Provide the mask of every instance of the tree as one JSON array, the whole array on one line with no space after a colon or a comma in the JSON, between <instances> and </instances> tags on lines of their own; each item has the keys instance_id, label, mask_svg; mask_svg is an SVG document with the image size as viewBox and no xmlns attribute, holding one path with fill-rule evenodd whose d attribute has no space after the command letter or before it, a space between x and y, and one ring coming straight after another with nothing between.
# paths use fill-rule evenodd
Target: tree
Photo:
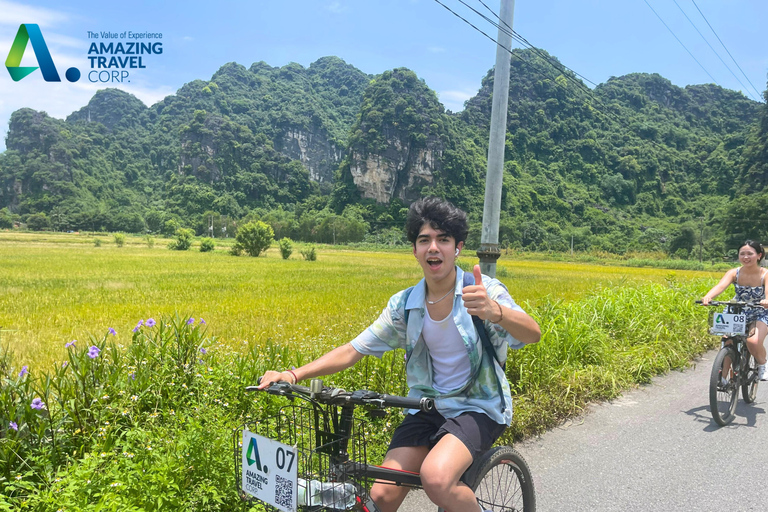
<instances>
[{"instance_id":1,"label":"tree","mask_svg":"<svg viewBox=\"0 0 768 512\"><path fill-rule=\"evenodd\" d=\"M695 247L697 238L694 229L690 226L682 226L672 239L669 246L669 254L678 256L683 255L687 257Z\"/></svg>"},{"instance_id":2,"label":"tree","mask_svg":"<svg viewBox=\"0 0 768 512\"><path fill-rule=\"evenodd\" d=\"M236 246L249 255L253 257L257 257L269 247L274 238L274 232L271 226L261 221L253 221L244 225L239 228L236 236Z\"/></svg>"},{"instance_id":3,"label":"tree","mask_svg":"<svg viewBox=\"0 0 768 512\"><path fill-rule=\"evenodd\" d=\"M41 231L49 228L50 226L48 217L43 213L35 213L30 215L27 219L27 225L28 229L36 231Z\"/></svg>"},{"instance_id":4,"label":"tree","mask_svg":"<svg viewBox=\"0 0 768 512\"><path fill-rule=\"evenodd\" d=\"M283 259L288 259L292 253L292 241L288 238L282 238L279 242L279 247L281 255Z\"/></svg>"},{"instance_id":5,"label":"tree","mask_svg":"<svg viewBox=\"0 0 768 512\"><path fill-rule=\"evenodd\" d=\"M175 234L176 238L177 239L172 241L168 244L168 248L172 250L188 250L191 246L194 236L193 230L186 228L178 228Z\"/></svg>"}]
</instances>

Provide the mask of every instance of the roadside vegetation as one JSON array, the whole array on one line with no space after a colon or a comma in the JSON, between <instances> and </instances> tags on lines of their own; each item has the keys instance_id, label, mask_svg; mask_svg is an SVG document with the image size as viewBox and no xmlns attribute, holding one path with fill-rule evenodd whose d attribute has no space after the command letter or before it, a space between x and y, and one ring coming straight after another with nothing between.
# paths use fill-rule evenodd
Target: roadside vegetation
<instances>
[{"instance_id":1,"label":"roadside vegetation","mask_svg":"<svg viewBox=\"0 0 768 512\"><path fill-rule=\"evenodd\" d=\"M46 244L4 244L0 264L7 269L0 282L0 510L234 510L239 503L234 487L233 428L273 412L280 400L243 391L266 369L296 367L356 335L376 317L391 294L415 282L421 275L409 252L367 252L320 248L316 262L295 254L284 261L277 246L258 258L233 258L218 244L212 252L178 251L132 243L129 236L124 246L83 244L77 247ZM515 397L514 423L501 441L508 442L538 433L582 412L590 401L608 399L665 371L682 368L716 341L706 333L706 314L692 305L716 280L717 273L552 261L514 260L504 256L497 272L515 298L542 324L542 342L510 354L506 369ZM395 353L378 360L370 357L327 382L349 389L365 387L395 394L405 393L402 354ZM375 421L369 430L370 453L380 454L400 416L396 413ZM460 265L468 267L475 261L463 257Z\"/></svg>"}]
</instances>

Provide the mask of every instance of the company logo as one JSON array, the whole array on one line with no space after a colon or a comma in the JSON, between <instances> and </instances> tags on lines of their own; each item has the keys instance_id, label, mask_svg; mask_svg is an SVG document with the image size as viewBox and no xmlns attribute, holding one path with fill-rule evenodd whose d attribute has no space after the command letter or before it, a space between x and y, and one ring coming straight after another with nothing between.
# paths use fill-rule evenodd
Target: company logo
<instances>
[{"instance_id":1,"label":"company logo","mask_svg":"<svg viewBox=\"0 0 768 512\"><path fill-rule=\"evenodd\" d=\"M262 465L256 440L253 436L250 440L246 455L247 461L250 467L255 463L258 470L263 472L268 473L267 467Z\"/></svg>"},{"instance_id":2,"label":"company logo","mask_svg":"<svg viewBox=\"0 0 768 512\"><path fill-rule=\"evenodd\" d=\"M5 63L7 69L13 80L17 82L34 72L39 67L21 67L21 61L28 42L30 42L45 82L61 82L60 78L38 24L21 24L19 28ZM68 81L75 82L80 79L81 73L77 68L71 67L64 73Z\"/></svg>"},{"instance_id":3,"label":"company logo","mask_svg":"<svg viewBox=\"0 0 768 512\"><path fill-rule=\"evenodd\" d=\"M718 314L716 317L715 322L717 324L725 324L727 323L724 318L722 314Z\"/></svg>"}]
</instances>

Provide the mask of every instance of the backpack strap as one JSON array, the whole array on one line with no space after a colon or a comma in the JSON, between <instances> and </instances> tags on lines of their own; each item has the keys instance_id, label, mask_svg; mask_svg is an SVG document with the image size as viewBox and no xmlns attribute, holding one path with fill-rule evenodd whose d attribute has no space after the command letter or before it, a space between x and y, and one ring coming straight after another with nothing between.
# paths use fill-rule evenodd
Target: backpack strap
<instances>
[{"instance_id":1,"label":"backpack strap","mask_svg":"<svg viewBox=\"0 0 768 512\"><path fill-rule=\"evenodd\" d=\"M501 363L498 359L495 349L491 342L483 321L478 316L472 315L471 318L482 343L484 352L488 352L494 362L495 361L504 371L506 365ZM503 413L506 408L501 380L497 377L497 389L499 394L501 405L501 412ZM474 275L464 271L464 276L463 283L464 287L468 286L475 285ZM494 371L494 375L496 375L495 370Z\"/></svg>"}]
</instances>

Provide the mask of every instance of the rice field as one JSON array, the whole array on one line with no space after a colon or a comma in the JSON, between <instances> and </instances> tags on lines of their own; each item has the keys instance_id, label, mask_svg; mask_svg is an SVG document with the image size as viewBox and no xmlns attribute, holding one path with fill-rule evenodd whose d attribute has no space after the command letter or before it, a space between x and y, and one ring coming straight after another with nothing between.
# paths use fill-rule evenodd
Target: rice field
<instances>
[{"instance_id":1,"label":"rice field","mask_svg":"<svg viewBox=\"0 0 768 512\"><path fill-rule=\"evenodd\" d=\"M296 246L290 260L282 260L276 247L259 258L230 256L223 247L210 253L200 253L194 245L191 251L173 251L166 249L167 240L155 238L155 245L149 248L144 239L128 237L125 247L116 247L111 237L64 234L0 234L0 344L10 347L18 364L41 366L62 358L65 344L73 339L85 339L91 334L102 336L110 327L115 329L119 340L127 342L137 321L176 313L206 320L210 333L228 345L275 344L290 347L308 358L354 337L377 316L392 294L419 281L422 272L409 251L371 252L319 246L317 262L303 261ZM722 273L625 267L592 264L510 259L504 256L499 262L499 273L515 299L527 310L560 301L569 304L601 290L637 284L703 279L714 284ZM465 253L461 262L472 265L476 262ZM93 245L94 237L103 240L100 248Z\"/></svg>"}]
</instances>

